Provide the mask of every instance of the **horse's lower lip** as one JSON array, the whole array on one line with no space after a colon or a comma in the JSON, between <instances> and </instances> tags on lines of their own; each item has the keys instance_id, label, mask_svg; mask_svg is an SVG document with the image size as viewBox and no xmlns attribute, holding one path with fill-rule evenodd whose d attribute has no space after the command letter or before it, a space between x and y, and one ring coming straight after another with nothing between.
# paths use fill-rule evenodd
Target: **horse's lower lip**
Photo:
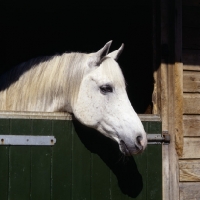
<instances>
[{"instance_id":1,"label":"horse's lower lip","mask_svg":"<svg viewBox=\"0 0 200 200\"><path fill-rule=\"evenodd\" d=\"M130 156L131 154L127 146L123 140L121 140L119 146L120 144L120 149L122 152L123 153L127 156Z\"/></svg>"},{"instance_id":2,"label":"horse's lower lip","mask_svg":"<svg viewBox=\"0 0 200 200\"><path fill-rule=\"evenodd\" d=\"M122 148L120 148L122 152L123 153L127 156L130 156L134 154L140 154L138 153L142 152L143 148L140 148L136 145L135 144L135 148L136 149L132 150L129 148L128 147L124 141L122 139L120 142L120 147Z\"/></svg>"}]
</instances>

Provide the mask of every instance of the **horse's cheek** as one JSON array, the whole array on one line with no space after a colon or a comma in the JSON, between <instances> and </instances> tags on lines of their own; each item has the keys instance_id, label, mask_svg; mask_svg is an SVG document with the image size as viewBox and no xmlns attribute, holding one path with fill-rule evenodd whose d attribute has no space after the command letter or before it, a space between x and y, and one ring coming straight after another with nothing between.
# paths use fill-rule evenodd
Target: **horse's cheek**
<instances>
[{"instance_id":1,"label":"horse's cheek","mask_svg":"<svg viewBox=\"0 0 200 200\"><path fill-rule=\"evenodd\" d=\"M76 104L74 108L74 114L77 119L81 122L87 126L94 127L96 126L100 119L102 114L101 115L102 110L100 105L100 99L98 99L98 95L96 91L88 87L84 87L80 89L80 91Z\"/></svg>"}]
</instances>

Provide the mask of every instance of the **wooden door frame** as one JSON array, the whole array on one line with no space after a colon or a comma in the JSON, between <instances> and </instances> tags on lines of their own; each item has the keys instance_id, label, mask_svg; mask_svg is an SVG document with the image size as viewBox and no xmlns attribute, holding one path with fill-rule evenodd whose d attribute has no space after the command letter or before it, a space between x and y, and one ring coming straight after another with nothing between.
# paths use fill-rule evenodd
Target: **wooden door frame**
<instances>
[{"instance_id":1,"label":"wooden door frame","mask_svg":"<svg viewBox=\"0 0 200 200\"><path fill-rule=\"evenodd\" d=\"M179 200L179 174L178 157L182 155L183 147L183 119L182 115L183 111L183 75L182 52L182 4L181 0L170 1L168 0L153 0L153 41L154 51L153 55L154 75L154 90L152 98L153 104L153 114L160 114L162 119L162 130L167 130L171 136L171 140L170 145L164 145L162 150L163 160L163 200L175 199Z\"/></svg>"}]
</instances>

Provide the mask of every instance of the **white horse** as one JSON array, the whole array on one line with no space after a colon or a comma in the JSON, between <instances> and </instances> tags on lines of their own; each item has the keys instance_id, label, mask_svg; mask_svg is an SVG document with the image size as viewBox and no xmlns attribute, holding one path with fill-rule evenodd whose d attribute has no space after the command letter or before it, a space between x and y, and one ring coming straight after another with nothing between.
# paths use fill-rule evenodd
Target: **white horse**
<instances>
[{"instance_id":1,"label":"white horse","mask_svg":"<svg viewBox=\"0 0 200 200\"><path fill-rule=\"evenodd\" d=\"M0 110L21 111L34 111L55 112L61 111L73 113L76 119L86 126L94 128L106 136L116 141L119 145L121 152L126 155L132 155L142 152L145 148L147 143L146 134L142 124L138 116L135 112L127 96L124 77L119 66L116 61L123 49L123 44L119 49L108 54L109 49L112 41L110 41L101 49L95 53L86 54L80 53L67 53L50 57L45 57L33 59L20 65L15 67L0 77Z\"/></svg>"}]
</instances>

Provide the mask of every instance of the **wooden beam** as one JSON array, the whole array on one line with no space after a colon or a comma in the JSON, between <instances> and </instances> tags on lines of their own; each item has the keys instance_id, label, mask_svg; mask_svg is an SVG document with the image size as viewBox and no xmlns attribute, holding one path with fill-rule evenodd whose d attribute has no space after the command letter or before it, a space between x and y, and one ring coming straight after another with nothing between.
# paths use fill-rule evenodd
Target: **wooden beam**
<instances>
[{"instance_id":1,"label":"wooden beam","mask_svg":"<svg viewBox=\"0 0 200 200\"><path fill-rule=\"evenodd\" d=\"M180 181L188 181L186 182L191 181L200 181L200 160L181 160L179 161L180 173Z\"/></svg>"},{"instance_id":2,"label":"wooden beam","mask_svg":"<svg viewBox=\"0 0 200 200\"><path fill-rule=\"evenodd\" d=\"M180 185L180 200L196 200L200 199L200 182L196 183L198 182L181 182Z\"/></svg>"},{"instance_id":3,"label":"wooden beam","mask_svg":"<svg viewBox=\"0 0 200 200\"><path fill-rule=\"evenodd\" d=\"M175 63L174 67L173 65L174 70L171 75L172 75L174 79L173 82L174 82L172 87L171 90L174 90L173 98L174 110L174 114L173 112L174 118L174 131L173 129L175 136L175 147L178 155L181 156L183 152L183 111L183 64L181 63ZM169 108L170 110L170 107Z\"/></svg>"},{"instance_id":4,"label":"wooden beam","mask_svg":"<svg viewBox=\"0 0 200 200\"><path fill-rule=\"evenodd\" d=\"M178 86L178 81L176 81L176 67L178 66L173 65L169 65L168 68L168 92L169 100L168 113L169 113L168 120L168 130L171 136L171 139L169 147L169 166L170 186L170 198L168 199L179 199L179 173L178 158L177 153L179 153L179 157L182 153L182 151L179 141L180 143L181 137L181 124L179 120L180 114L182 114L181 111L181 100L179 103L180 96L177 97L178 90L180 93L179 87L177 88L174 87ZM179 110L180 107L180 112Z\"/></svg>"},{"instance_id":5,"label":"wooden beam","mask_svg":"<svg viewBox=\"0 0 200 200\"><path fill-rule=\"evenodd\" d=\"M161 63L159 68L156 73L157 79L156 78L157 83L156 88L160 95L160 104L157 101L157 105L156 109L160 105L160 109L162 120L163 125L162 126L163 130L168 130L171 136L171 141L169 146L163 146L163 200L174 199L179 200L179 174L178 157L177 155L181 156L183 148L183 130L182 109L183 101L182 97L183 89L182 85L183 78L182 49L182 23L181 0L170 1L166 0L161 0L161 11L160 9L161 17Z\"/></svg>"},{"instance_id":6,"label":"wooden beam","mask_svg":"<svg viewBox=\"0 0 200 200\"><path fill-rule=\"evenodd\" d=\"M200 114L200 94L198 93L184 93L183 96L183 113L186 114Z\"/></svg>"},{"instance_id":7,"label":"wooden beam","mask_svg":"<svg viewBox=\"0 0 200 200\"><path fill-rule=\"evenodd\" d=\"M160 89L161 87L161 94L160 92L161 102L162 121L162 131L169 130L168 123L168 89L167 91L168 86L168 82L167 71L168 65L161 62L160 71L161 80L159 81L161 84ZM164 145L162 149L162 153L163 161L162 159L163 171L163 177L166 177L164 178L163 179L163 199L169 199L169 194L168 189L169 191L170 182L169 161L169 147L168 145Z\"/></svg>"},{"instance_id":8,"label":"wooden beam","mask_svg":"<svg viewBox=\"0 0 200 200\"><path fill-rule=\"evenodd\" d=\"M185 71L200 71L200 65L194 65L188 64L184 64L183 69Z\"/></svg>"},{"instance_id":9,"label":"wooden beam","mask_svg":"<svg viewBox=\"0 0 200 200\"><path fill-rule=\"evenodd\" d=\"M183 92L200 92L200 72L194 71L184 71L183 74Z\"/></svg>"},{"instance_id":10,"label":"wooden beam","mask_svg":"<svg viewBox=\"0 0 200 200\"><path fill-rule=\"evenodd\" d=\"M184 159L182 158L187 159L200 159L200 137L194 137L190 138L191 137L187 138L184 138L184 143L183 154L181 158Z\"/></svg>"},{"instance_id":11,"label":"wooden beam","mask_svg":"<svg viewBox=\"0 0 200 200\"><path fill-rule=\"evenodd\" d=\"M183 115L183 126L184 136L190 136L188 137L196 136L194 137L199 136L200 138L200 115Z\"/></svg>"}]
</instances>

